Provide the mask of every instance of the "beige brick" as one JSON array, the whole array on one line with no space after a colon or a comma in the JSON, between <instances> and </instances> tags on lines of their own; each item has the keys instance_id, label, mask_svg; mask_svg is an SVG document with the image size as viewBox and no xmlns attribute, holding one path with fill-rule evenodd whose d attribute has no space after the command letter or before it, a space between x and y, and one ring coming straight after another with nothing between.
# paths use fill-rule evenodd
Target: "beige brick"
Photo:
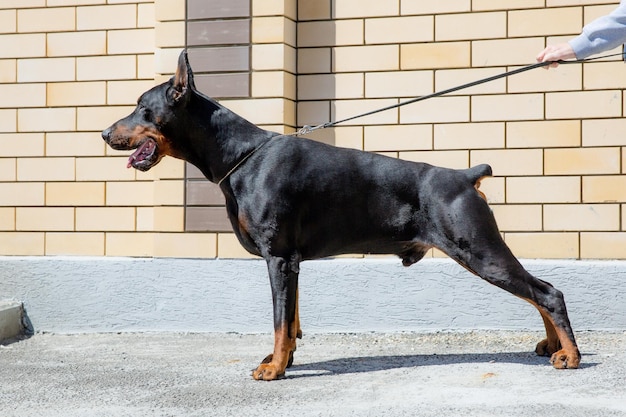
<instances>
[{"instance_id":1,"label":"beige brick","mask_svg":"<svg viewBox=\"0 0 626 417\"><path fill-rule=\"evenodd\" d=\"M185 20L186 0L159 0L155 2L155 16L157 21Z\"/></svg>"},{"instance_id":2,"label":"beige brick","mask_svg":"<svg viewBox=\"0 0 626 417\"><path fill-rule=\"evenodd\" d=\"M401 12L403 15L418 14L434 14L471 11L471 0L450 0L434 2L419 0L402 0L401 5Z\"/></svg>"},{"instance_id":3,"label":"beige brick","mask_svg":"<svg viewBox=\"0 0 626 417\"><path fill-rule=\"evenodd\" d=\"M397 100L387 99L371 99L369 100L344 100L336 101L331 110L331 116L332 120L340 120L392 105L397 104ZM398 122L398 112L396 108L389 110L342 123L344 125L394 124Z\"/></svg>"},{"instance_id":4,"label":"beige brick","mask_svg":"<svg viewBox=\"0 0 626 417\"><path fill-rule=\"evenodd\" d=\"M45 255L98 256L102 256L105 254L104 247L105 238L103 233L66 233L51 232L46 233L45 246Z\"/></svg>"},{"instance_id":5,"label":"beige brick","mask_svg":"<svg viewBox=\"0 0 626 417\"><path fill-rule=\"evenodd\" d=\"M31 9L22 9L17 11L17 20L18 32L48 32L71 31L76 30L76 9L72 7L55 7L53 8Z\"/></svg>"},{"instance_id":6,"label":"beige brick","mask_svg":"<svg viewBox=\"0 0 626 417\"><path fill-rule=\"evenodd\" d=\"M302 75L298 77L298 100L344 99L353 98L364 98L363 88L364 82L363 74L358 73L354 74L332 74L310 75Z\"/></svg>"},{"instance_id":7,"label":"beige brick","mask_svg":"<svg viewBox=\"0 0 626 417\"><path fill-rule=\"evenodd\" d=\"M619 230L620 220L620 206L617 204L593 204L565 205L558 204L544 206L544 229L550 231L602 231Z\"/></svg>"},{"instance_id":8,"label":"beige brick","mask_svg":"<svg viewBox=\"0 0 626 417\"><path fill-rule=\"evenodd\" d=\"M66 56L71 57L75 56L102 55L106 53L106 31L91 31L87 32L83 31L81 32L53 33L47 34L47 55L50 57L59 57Z\"/></svg>"},{"instance_id":9,"label":"beige brick","mask_svg":"<svg viewBox=\"0 0 626 417\"><path fill-rule=\"evenodd\" d=\"M73 181L75 178L75 158L22 158L18 159L17 168L17 177L18 181Z\"/></svg>"},{"instance_id":10,"label":"beige brick","mask_svg":"<svg viewBox=\"0 0 626 417\"><path fill-rule=\"evenodd\" d=\"M68 6L89 5L106 4L107 0L47 0L46 3L48 7Z\"/></svg>"},{"instance_id":11,"label":"beige brick","mask_svg":"<svg viewBox=\"0 0 626 417\"><path fill-rule=\"evenodd\" d=\"M448 123L468 122L470 119L470 102L469 97L440 97L400 107L400 120L402 124L413 123Z\"/></svg>"},{"instance_id":12,"label":"beige brick","mask_svg":"<svg viewBox=\"0 0 626 417\"><path fill-rule=\"evenodd\" d=\"M331 19L331 0L297 0L298 12L298 21Z\"/></svg>"},{"instance_id":13,"label":"beige brick","mask_svg":"<svg viewBox=\"0 0 626 417\"><path fill-rule=\"evenodd\" d=\"M42 57L46 55L46 35L42 33L38 33L36 34L5 34L0 37L0 59L7 58Z\"/></svg>"},{"instance_id":14,"label":"beige brick","mask_svg":"<svg viewBox=\"0 0 626 417\"><path fill-rule=\"evenodd\" d=\"M105 156L105 143L101 138L99 132L82 133L64 132L62 133L47 133L46 136L45 148L46 156Z\"/></svg>"},{"instance_id":15,"label":"beige brick","mask_svg":"<svg viewBox=\"0 0 626 417\"><path fill-rule=\"evenodd\" d=\"M296 52L293 47L283 44L260 44L252 46L252 68L255 70L283 70L296 73Z\"/></svg>"},{"instance_id":16,"label":"beige brick","mask_svg":"<svg viewBox=\"0 0 626 417\"><path fill-rule=\"evenodd\" d=\"M541 149L505 149L501 150L477 150L471 151L471 165L486 163L491 165L495 176L517 176L542 175L543 171L543 155Z\"/></svg>"},{"instance_id":17,"label":"beige brick","mask_svg":"<svg viewBox=\"0 0 626 417\"><path fill-rule=\"evenodd\" d=\"M48 82L73 81L76 76L75 68L76 62L74 58L39 58L37 59L19 59L17 62L17 74L18 82Z\"/></svg>"},{"instance_id":18,"label":"beige brick","mask_svg":"<svg viewBox=\"0 0 626 417\"><path fill-rule=\"evenodd\" d=\"M154 51L155 71L158 74L166 74L170 75L175 73L179 54L183 48L159 48Z\"/></svg>"},{"instance_id":19,"label":"beige brick","mask_svg":"<svg viewBox=\"0 0 626 417\"><path fill-rule=\"evenodd\" d=\"M44 133L10 133L8 134L0 134L0 157L15 157L44 156Z\"/></svg>"},{"instance_id":20,"label":"beige brick","mask_svg":"<svg viewBox=\"0 0 626 417\"><path fill-rule=\"evenodd\" d=\"M298 47L340 46L349 45L360 45L364 43L363 28L363 20L344 20L336 21L303 22L298 24Z\"/></svg>"},{"instance_id":21,"label":"beige brick","mask_svg":"<svg viewBox=\"0 0 626 417\"><path fill-rule=\"evenodd\" d=\"M602 174L618 174L620 171L620 152L618 148L575 148L571 149L545 149L545 171L546 175L569 175Z\"/></svg>"},{"instance_id":22,"label":"beige brick","mask_svg":"<svg viewBox=\"0 0 626 417\"><path fill-rule=\"evenodd\" d=\"M622 259L626 258L626 233L622 232L592 232L588 233L581 233L580 239L581 241L581 258L588 259Z\"/></svg>"},{"instance_id":23,"label":"beige brick","mask_svg":"<svg viewBox=\"0 0 626 417\"><path fill-rule=\"evenodd\" d=\"M337 19L354 18L356 17L385 16L399 15L399 0L388 0L383 2L376 0L336 0L333 4L333 17Z\"/></svg>"},{"instance_id":24,"label":"beige brick","mask_svg":"<svg viewBox=\"0 0 626 417\"><path fill-rule=\"evenodd\" d=\"M181 45L181 39L184 43L185 35L185 21L175 21L173 22L157 22L155 29L155 45L158 47L176 47Z\"/></svg>"},{"instance_id":25,"label":"beige brick","mask_svg":"<svg viewBox=\"0 0 626 417\"><path fill-rule=\"evenodd\" d=\"M154 86L154 82L151 80L132 80L128 81L112 81L108 82L106 91L107 99L106 104L113 105L134 105L141 94Z\"/></svg>"},{"instance_id":26,"label":"beige brick","mask_svg":"<svg viewBox=\"0 0 626 417\"><path fill-rule=\"evenodd\" d=\"M297 88L296 87L296 77L292 74L282 71L265 71L263 72L254 72L251 74L252 80L252 97L283 97L291 99L295 101Z\"/></svg>"},{"instance_id":27,"label":"beige brick","mask_svg":"<svg viewBox=\"0 0 626 417\"><path fill-rule=\"evenodd\" d=\"M196 258L213 258L217 256L217 235L210 233L206 234L202 233L185 234L181 233L160 233L155 236L154 252L154 256L165 257Z\"/></svg>"},{"instance_id":28,"label":"beige brick","mask_svg":"<svg viewBox=\"0 0 626 417\"><path fill-rule=\"evenodd\" d=\"M106 206L149 206L154 204L154 184L151 182L108 182L106 185Z\"/></svg>"},{"instance_id":29,"label":"beige brick","mask_svg":"<svg viewBox=\"0 0 626 417\"><path fill-rule=\"evenodd\" d=\"M33 182L25 183L11 183L0 183L0 206L40 206L44 205L45 188L43 183L37 183Z\"/></svg>"},{"instance_id":30,"label":"beige brick","mask_svg":"<svg viewBox=\"0 0 626 417\"><path fill-rule=\"evenodd\" d=\"M434 126L434 149L470 149L493 148L504 148L504 123L463 123L461 124L438 124Z\"/></svg>"},{"instance_id":31,"label":"beige brick","mask_svg":"<svg viewBox=\"0 0 626 417\"><path fill-rule=\"evenodd\" d=\"M42 108L40 109L18 109L18 128L20 132L43 132L66 131L73 131L76 127L76 108Z\"/></svg>"},{"instance_id":32,"label":"beige brick","mask_svg":"<svg viewBox=\"0 0 626 417\"><path fill-rule=\"evenodd\" d=\"M13 83L17 81L17 60L13 59L7 59L5 60L0 60L0 83Z\"/></svg>"},{"instance_id":33,"label":"beige brick","mask_svg":"<svg viewBox=\"0 0 626 417\"><path fill-rule=\"evenodd\" d=\"M601 146L622 146L626 144L626 141L623 134L626 128L626 120L621 118L616 119L608 119L586 120L582 120L582 143L584 147Z\"/></svg>"},{"instance_id":34,"label":"beige brick","mask_svg":"<svg viewBox=\"0 0 626 417\"><path fill-rule=\"evenodd\" d=\"M582 65L561 65L557 71L551 71L535 70L517 74L507 79L509 93L530 92L559 91L570 90L579 90L582 83Z\"/></svg>"},{"instance_id":35,"label":"beige brick","mask_svg":"<svg viewBox=\"0 0 626 417\"><path fill-rule=\"evenodd\" d=\"M154 231L154 207L137 207L136 230L144 232L149 231Z\"/></svg>"},{"instance_id":36,"label":"beige brick","mask_svg":"<svg viewBox=\"0 0 626 417\"><path fill-rule=\"evenodd\" d=\"M258 258L256 255L252 255L243 248L239 242L234 234L230 233L221 233L217 235L217 257L224 259L234 258L243 259Z\"/></svg>"},{"instance_id":37,"label":"beige brick","mask_svg":"<svg viewBox=\"0 0 626 417\"><path fill-rule=\"evenodd\" d=\"M146 53L151 53L154 51L155 41L155 32L153 28L147 29L117 30L108 31L107 40L107 50L109 54L123 54Z\"/></svg>"},{"instance_id":38,"label":"beige brick","mask_svg":"<svg viewBox=\"0 0 626 417\"><path fill-rule=\"evenodd\" d=\"M137 71L136 57L131 55L123 55L120 56L84 57L77 58L76 65L76 79L80 81L103 80L135 79Z\"/></svg>"},{"instance_id":39,"label":"beige brick","mask_svg":"<svg viewBox=\"0 0 626 417\"><path fill-rule=\"evenodd\" d=\"M535 8L544 7L544 0L509 0L505 3L500 0L472 0L472 10L476 11L487 10L511 10L527 8Z\"/></svg>"},{"instance_id":40,"label":"beige brick","mask_svg":"<svg viewBox=\"0 0 626 417\"><path fill-rule=\"evenodd\" d=\"M607 90L605 91L565 92L557 93L550 93L546 94L546 118L553 119L609 117L614 117L621 116L622 112L622 95L620 90Z\"/></svg>"},{"instance_id":41,"label":"beige brick","mask_svg":"<svg viewBox=\"0 0 626 417\"><path fill-rule=\"evenodd\" d=\"M331 72L331 48L311 48L309 49L299 49L297 54L298 70L298 74L323 73Z\"/></svg>"},{"instance_id":42,"label":"beige brick","mask_svg":"<svg viewBox=\"0 0 626 417\"><path fill-rule=\"evenodd\" d=\"M153 182L154 192L154 204L158 206L159 205L165 206L172 205L177 205L181 206L185 204L185 182L181 180L162 180Z\"/></svg>"},{"instance_id":43,"label":"beige brick","mask_svg":"<svg viewBox=\"0 0 626 417\"><path fill-rule=\"evenodd\" d=\"M107 157L91 158L85 157L76 159L76 181L131 181L135 179L135 173L133 169L127 169L126 167L128 157Z\"/></svg>"},{"instance_id":44,"label":"beige brick","mask_svg":"<svg viewBox=\"0 0 626 417\"><path fill-rule=\"evenodd\" d=\"M428 163L433 165L456 169L463 169L469 167L469 151L413 151L409 152L399 152L400 159L412 161Z\"/></svg>"},{"instance_id":45,"label":"beige brick","mask_svg":"<svg viewBox=\"0 0 626 417\"><path fill-rule=\"evenodd\" d=\"M507 27L507 14L504 12L488 12L482 13L447 14L435 16L435 41L464 40L500 38L506 37Z\"/></svg>"},{"instance_id":46,"label":"beige brick","mask_svg":"<svg viewBox=\"0 0 626 417\"><path fill-rule=\"evenodd\" d=\"M156 20L155 17L155 7L154 0L150 0L150 3L144 4L138 4L137 19L137 26L140 28L154 28ZM184 41L184 36L178 39Z\"/></svg>"},{"instance_id":47,"label":"beige brick","mask_svg":"<svg viewBox=\"0 0 626 417\"><path fill-rule=\"evenodd\" d=\"M254 17L252 20L252 43L285 43L294 47L296 46L296 25L294 21L283 16L266 16L262 17Z\"/></svg>"},{"instance_id":48,"label":"beige brick","mask_svg":"<svg viewBox=\"0 0 626 417\"><path fill-rule=\"evenodd\" d=\"M151 180L174 179L181 179L185 177L185 161L171 157L164 157L158 165L146 172L136 171L135 174L137 180Z\"/></svg>"},{"instance_id":49,"label":"beige brick","mask_svg":"<svg viewBox=\"0 0 626 417\"><path fill-rule=\"evenodd\" d=\"M389 126L368 126L365 128L364 141L364 150L377 152L386 151L394 151L425 150L432 149L432 127L429 125L393 125Z\"/></svg>"},{"instance_id":50,"label":"beige brick","mask_svg":"<svg viewBox=\"0 0 626 417\"><path fill-rule=\"evenodd\" d=\"M583 87L585 90L612 89L618 88L622 89L626 88L626 77L623 76L624 63L621 61L617 62L598 62L591 64L584 64L584 78ZM563 67L571 67L575 65L566 65Z\"/></svg>"},{"instance_id":51,"label":"beige brick","mask_svg":"<svg viewBox=\"0 0 626 417\"><path fill-rule=\"evenodd\" d=\"M425 69L448 68L456 68L470 66L470 42L448 42L446 43L431 43L411 44L401 45L400 55L401 61L401 69L405 70L410 69Z\"/></svg>"},{"instance_id":52,"label":"beige brick","mask_svg":"<svg viewBox=\"0 0 626 417\"><path fill-rule=\"evenodd\" d=\"M538 258L549 259L576 259L579 255L579 242L578 233L570 233L566 232L562 233L522 233L510 232L505 234L505 241L517 257L522 258L534 259Z\"/></svg>"},{"instance_id":53,"label":"beige brick","mask_svg":"<svg viewBox=\"0 0 626 417\"><path fill-rule=\"evenodd\" d=\"M244 100L222 100L220 103L255 124L282 124L284 123L294 125L295 119L295 107L292 108L294 102L278 98L270 98L268 99Z\"/></svg>"},{"instance_id":54,"label":"beige brick","mask_svg":"<svg viewBox=\"0 0 626 417\"><path fill-rule=\"evenodd\" d=\"M154 243L155 235L151 233L106 233L106 243L105 252L106 256L142 257L149 257L154 255Z\"/></svg>"},{"instance_id":55,"label":"beige brick","mask_svg":"<svg viewBox=\"0 0 626 417\"><path fill-rule=\"evenodd\" d=\"M538 177L511 177L506 179L506 199L507 203L579 203L581 200L581 182L580 177L556 176L554 177L544 176Z\"/></svg>"},{"instance_id":56,"label":"beige brick","mask_svg":"<svg viewBox=\"0 0 626 417\"><path fill-rule=\"evenodd\" d=\"M134 108L134 105L132 108L124 106L109 106L105 107L81 107L77 108L76 123L76 129L80 131L100 131L106 128L111 124L121 118L126 116L131 113Z\"/></svg>"},{"instance_id":57,"label":"beige brick","mask_svg":"<svg viewBox=\"0 0 626 417\"><path fill-rule=\"evenodd\" d=\"M154 226L154 231L169 232L180 232L184 231L185 216L184 207L155 207L153 212Z\"/></svg>"},{"instance_id":58,"label":"beige brick","mask_svg":"<svg viewBox=\"0 0 626 417\"><path fill-rule=\"evenodd\" d=\"M399 59L399 49L397 45L379 45L375 46L360 46L338 47L333 50L333 72L372 71L386 71L399 69L398 65ZM376 60L371 58L376 56Z\"/></svg>"},{"instance_id":59,"label":"beige brick","mask_svg":"<svg viewBox=\"0 0 626 417\"><path fill-rule=\"evenodd\" d=\"M479 187L480 191L484 193L487 198L488 204L501 204L505 203L505 177L485 177L481 182Z\"/></svg>"},{"instance_id":60,"label":"beige brick","mask_svg":"<svg viewBox=\"0 0 626 417\"><path fill-rule=\"evenodd\" d=\"M486 78L501 74L502 70L498 68L483 68L471 69L465 68L463 69L457 69L449 70L443 69L435 72L435 91L439 92ZM468 95L483 94L506 93L506 80L502 78L460 90L456 92L447 93L447 95Z\"/></svg>"},{"instance_id":61,"label":"beige brick","mask_svg":"<svg viewBox=\"0 0 626 417\"><path fill-rule=\"evenodd\" d=\"M17 109L9 109L5 110L0 108L0 132L17 132Z\"/></svg>"},{"instance_id":62,"label":"beige brick","mask_svg":"<svg viewBox=\"0 0 626 417\"><path fill-rule=\"evenodd\" d=\"M606 0L546 0L546 6L549 7L566 6L581 5L585 5L606 3ZM612 7L615 8L615 6Z\"/></svg>"},{"instance_id":63,"label":"beige brick","mask_svg":"<svg viewBox=\"0 0 626 417\"><path fill-rule=\"evenodd\" d=\"M298 102L297 107L297 125L300 126L309 125L313 126L322 123L328 122L331 118L330 111L330 103L327 101L316 101L314 102Z\"/></svg>"},{"instance_id":64,"label":"beige brick","mask_svg":"<svg viewBox=\"0 0 626 417\"><path fill-rule=\"evenodd\" d=\"M366 19L365 24L365 43L370 44L408 43L415 42L426 42L433 41L434 21L431 16L416 16L414 17L396 17L384 18Z\"/></svg>"},{"instance_id":65,"label":"beige brick","mask_svg":"<svg viewBox=\"0 0 626 417\"><path fill-rule=\"evenodd\" d=\"M499 229L504 232L513 231L540 231L542 228L542 209L541 205L515 205L511 204L503 205L497 205L495 204L490 206L496 219Z\"/></svg>"},{"instance_id":66,"label":"beige brick","mask_svg":"<svg viewBox=\"0 0 626 417\"><path fill-rule=\"evenodd\" d=\"M0 10L0 33L13 33L17 31L17 14L15 9L11 10Z\"/></svg>"},{"instance_id":67,"label":"beige brick","mask_svg":"<svg viewBox=\"0 0 626 417\"><path fill-rule=\"evenodd\" d=\"M535 120L543 118L543 94L514 94L516 95L492 96L494 95L478 96L474 96L471 103L472 109L472 121L495 121L500 120L504 121L519 120Z\"/></svg>"},{"instance_id":68,"label":"beige brick","mask_svg":"<svg viewBox=\"0 0 626 417\"><path fill-rule=\"evenodd\" d=\"M571 121L533 121L511 122L506 123L506 135L507 147L512 148L570 147L580 146L580 121Z\"/></svg>"},{"instance_id":69,"label":"beige brick","mask_svg":"<svg viewBox=\"0 0 626 417\"><path fill-rule=\"evenodd\" d=\"M48 182L46 185L46 206L100 206L105 204L105 185L101 182Z\"/></svg>"},{"instance_id":70,"label":"beige brick","mask_svg":"<svg viewBox=\"0 0 626 417\"><path fill-rule=\"evenodd\" d=\"M2 255L21 256L40 256L45 254L44 248L45 236L43 232L38 233L10 232L0 233L0 252Z\"/></svg>"},{"instance_id":71,"label":"beige brick","mask_svg":"<svg viewBox=\"0 0 626 417\"><path fill-rule=\"evenodd\" d=\"M120 29L135 28L137 20L137 7L134 3L127 5L88 6L77 8L77 13L76 17L78 30L90 30L107 29L105 30Z\"/></svg>"},{"instance_id":72,"label":"beige brick","mask_svg":"<svg viewBox=\"0 0 626 417\"><path fill-rule=\"evenodd\" d=\"M626 177L620 175L618 176L587 176L583 177L583 186L582 190L583 196L583 202L588 203L622 202L626 202Z\"/></svg>"},{"instance_id":73,"label":"beige brick","mask_svg":"<svg viewBox=\"0 0 626 417\"><path fill-rule=\"evenodd\" d=\"M18 207L16 210L16 231L72 231L74 228L74 208L37 207Z\"/></svg>"},{"instance_id":74,"label":"beige brick","mask_svg":"<svg viewBox=\"0 0 626 417\"><path fill-rule=\"evenodd\" d=\"M0 231L11 231L15 230L15 208L11 207L0 208Z\"/></svg>"},{"instance_id":75,"label":"beige brick","mask_svg":"<svg viewBox=\"0 0 626 417\"><path fill-rule=\"evenodd\" d=\"M135 227L136 209L129 207L78 207L76 210L76 231L133 231Z\"/></svg>"},{"instance_id":76,"label":"beige brick","mask_svg":"<svg viewBox=\"0 0 626 417\"><path fill-rule=\"evenodd\" d=\"M16 181L16 158L0 158L0 181Z\"/></svg>"},{"instance_id":77,"label":"beige brick","mask_svg":"<svg viewBox=\"0 0 626 417\"><path fill-rule=\"evenodd\" d=\"M331 134L334 138L329 138L335 140L323 140L326 138L321 138L320 140L326 143L334 144L335 146L354 149L363 150L363 127L359 126L348 126L344 127L338 127L330 130ZM315 132L321 135L326 131L330 129L325 129ZM317 140L314 134L308 137L310 137Z\"/></svg>"},{"instance_id":78,"label":"beige brick","mask_svg":"<svg viewBox=\"0 0 626 417\"><path fill-rule=\"evenodd\" d=\"M508 14L508 35L511 37L534 36L553 35L566 35L579 33L583 25L582 18L582 11L580 7L563 7L559 8L546 8L531 10L526 10L510 11Z\"/></svg>"},{"instance_id":79,"label":"beige brick","mask_svg":"<svg viewBox=\"0 0 626 417\"><path fill-rule=\"evenodd\" d=\"M365 74L365 93L367 98L402 97L414 97L427 94L433 92L433 75L432 71L394 71L392 72L374 72Z\"/></svg>"},{"instance_id":80,"label":"beige brick","mask_svg":"<svg viewBox=\"0 0 626 417\"><path fill-rule=\"evenodd\" d=\"M297 0L268 0L264 1L252 1L252 14L255 16L264 16L283 15L289 17L293 22L297 20Z\"/></svg>"},{"instance_id":81,"label":"beige brick","mask_svg":"<svg viewBox=\"0 0 626 417\"><path fill-rule=\"evenodd\" d=\"M137 78L142 79L146 79L154 81L155 77L155 60L153 54L146 55L139 55L137 58Z\"/></svg>"},{"instance_id":82,"label":"beige brick","mask_svg":"<svg viewBox=\"0 0 626 417\"><path fill-rule=\"evenodd\" d=\"M47 105L52 107L59 106L75 106L102 105L106 104L106 82L72 82L70 83L49 83L47 86Z\"/></svg>"},{"instance_id":83,"label":"beige brick","mask_svg":"<svg viewBox=\"0 0 626 417\"><path fill-rule=\"evenodd\" d=\"M485 66L512 65L527 65L529 60L532 60L545 46L543 38L517 38L513 39L483 40L474 41L472 44L472 66L476 66L480 67Z\"/></svg>"}]
</instances>

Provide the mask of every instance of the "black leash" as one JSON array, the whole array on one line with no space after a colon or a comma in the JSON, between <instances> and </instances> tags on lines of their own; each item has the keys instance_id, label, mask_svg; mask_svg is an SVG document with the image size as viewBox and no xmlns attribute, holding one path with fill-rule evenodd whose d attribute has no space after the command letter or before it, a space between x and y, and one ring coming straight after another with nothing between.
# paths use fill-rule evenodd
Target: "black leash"
<instances>
[{"instance_id":1,"label":"black leash","mask_svg":"<svg viewBox=\"0 0 626 417\"><path fill-rule=\"evenodd\" d=\"M621 52L615 54L605 55L592 58L564 61L565 60L553 61L547 61L529 65L513 70L478 80L458 86L426 95L385 107L336 121L328 122L314 126L305 125L292 135L297 136L308 134L316 130L328 128L359 118L371 115L421 101L440 96L506 77L510 76L534 69L551 65L555 63L562 64L573 64L586 62L605 58L624 55Z\"/></svg>"}]
</instances>

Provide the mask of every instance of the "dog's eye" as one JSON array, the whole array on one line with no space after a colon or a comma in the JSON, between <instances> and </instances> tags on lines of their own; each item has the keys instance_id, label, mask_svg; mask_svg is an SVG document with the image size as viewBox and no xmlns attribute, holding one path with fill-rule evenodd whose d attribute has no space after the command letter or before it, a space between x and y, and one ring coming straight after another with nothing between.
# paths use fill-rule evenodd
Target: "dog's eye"
<instances>
[{"instance_id":1,"label":"dog's eye","mask_svg":"<svg viewBox=\"0 0 626 417\"><path fill-rule=\"evenodd\" d=\"M142 113L144 120L149 121L151 120L152 114L151 110L145 107L141 106Z\"/></svg>"}]
</instances>

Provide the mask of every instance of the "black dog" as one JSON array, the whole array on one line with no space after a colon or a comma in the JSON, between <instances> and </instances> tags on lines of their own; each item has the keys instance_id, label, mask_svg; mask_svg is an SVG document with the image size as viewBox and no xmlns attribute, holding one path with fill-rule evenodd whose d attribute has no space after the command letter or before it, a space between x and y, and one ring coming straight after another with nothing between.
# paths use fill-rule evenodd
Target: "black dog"
<instances>
[{"instance_id":1,"label":"black dog","mask_svg":"<svg viewBox=\"0 0 626 417\"><path fill-rule=\"evenodd\" d=\"M333 147L310 140L293 138L260 129L196 90L185 51L180 56L175 77L143 94L132 114L114 124L102 133L104 140L115 150L135 150L127 165L145 172L167 155L186 160L199 168L210 181L218 183L225 196L228 214L237 237L245 249L267 261L273 298L275 338L274 353L266 357L253 373L254 379L273 380L282 376L293 360L297 337L301 337L298 310L298 276L300 261L348 253L397 254L407 267L420 260L430 248L436 247L473 273L489 282L531 303L540 311L548 337L537 345L536 353L550 356L555 368L578 368L580 356L569 321L562 293L549 284L530 275L520 264L503 241L488 205L477 189L480 179L491 174L491 167L483 165L463 170L455 170L400 160L361 151Z\"/></svg>"}]
</instances>

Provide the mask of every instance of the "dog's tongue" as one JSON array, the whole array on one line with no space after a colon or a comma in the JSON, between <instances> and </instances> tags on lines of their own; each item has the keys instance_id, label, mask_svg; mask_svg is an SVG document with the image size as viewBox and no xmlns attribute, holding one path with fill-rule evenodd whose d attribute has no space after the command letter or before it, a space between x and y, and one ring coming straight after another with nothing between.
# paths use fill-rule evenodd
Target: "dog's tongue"
<instances>
[{"instance_id":1,"label":"dog's tongue","mask_svg":"<svg viewBox=\"0 0 626 417\"><path fill-rule=\"evenodd\" d=\"M145 158L152 154L155 144L153 140L147 140L139 146L136 150L129 158L127 164L127 168L133 167L133 164L145 160Z\"/></svg>"}]
</instances>

